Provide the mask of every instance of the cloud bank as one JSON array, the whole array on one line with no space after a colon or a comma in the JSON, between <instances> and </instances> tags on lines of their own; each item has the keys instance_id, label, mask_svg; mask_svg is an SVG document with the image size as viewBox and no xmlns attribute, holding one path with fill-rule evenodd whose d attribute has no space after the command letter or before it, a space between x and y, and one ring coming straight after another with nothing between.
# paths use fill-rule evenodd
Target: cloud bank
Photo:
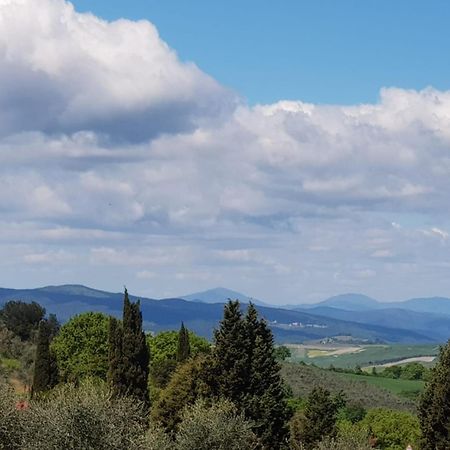
<instances>
[{"instance_id":1,"label":"cloud bank","mask_svg":"<svg viewBox=\"0 0 450 450\"><path fill-rule=\"evenodd\" d=\"M288 101L251 107L192 63L182 62L159 36L155 27L147 21L107 22L89 14L78 14L69 3L59 0L0 0L0 241L2 285L22 287L75 281L118 291L124 283L139 294L157 296L174 295L222 284L279 303L314 300L345 291L362 291L387 300L415 295L450 294L449 260L450 136L450 93L429 88L420 92L395 88L382 89L377 104L348 106L311 104Z\"/></svg>"}]
</instances>

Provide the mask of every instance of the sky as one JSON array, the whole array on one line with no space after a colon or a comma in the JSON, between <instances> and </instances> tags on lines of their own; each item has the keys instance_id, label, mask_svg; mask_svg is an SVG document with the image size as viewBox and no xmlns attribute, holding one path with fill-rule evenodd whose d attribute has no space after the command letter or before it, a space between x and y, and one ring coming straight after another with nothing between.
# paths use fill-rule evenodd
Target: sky
<instances>
[{"instance_id":1,"label":"sky","mask_svg":"<svg viewBox=\"0 0 450 450\"><path fill-rule=\"evenodd\" d=\"M385 301L424 296L450 296L450 61L448 57L450 4L443 1L324 1L244 2L123 1L0 0L0 286L21 288L73 283L119 292L125 284L131 293L156 298L181 295L221 285L276 304L315 302L339 293L360 292Z\"/></svg>"}]
</instances>

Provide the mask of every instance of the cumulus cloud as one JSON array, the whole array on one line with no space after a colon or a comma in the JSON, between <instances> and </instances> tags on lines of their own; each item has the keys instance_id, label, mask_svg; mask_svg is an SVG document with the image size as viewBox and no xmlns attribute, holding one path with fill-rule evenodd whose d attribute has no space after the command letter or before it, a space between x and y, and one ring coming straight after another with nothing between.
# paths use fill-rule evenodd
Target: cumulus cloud
<instances>
[{"instance_id":1,"label":"cumulus cloud","mask_svg":"<svg viewBox=\"0 0 450 450\"><path fill-rule=\"evenodd\" d=\"M190 63L182 62L159 36L155 27L147 21L105 21L90 14L78 14L70 3L59 0L0 0L0 209L2 213L0 243L5 279L19 286L24 279L29 285L75 281L109 289L118 280L118 288L132 279L136 289L146 295L173 295L210 287L212 283L240 289L256 297L281 302L311 300L354 289L385 298L450 293L448 271L448 199L450 195L450 93L429 88L424 90L382 89L377 104L348 106L307 104L296 100L252 107L236 100L236 95Z\"/></svg>"},{"instance_id":2,"label":"cumulus cloud","mask_svg":"<svg viewBox=\"0 0 450 450\"><path fill-rule=\"evenodd\" d=\"M216 116L231 106L235 100L233 95L191 63L181 63L176 54L161 40L155 27L147 21L133 22L122 20L109 23L89 14L80 14L74 11L73 6L60 0L14 0L1 2L0 25L0 83L2 87L0 94L0 132L5 135L23 131L43 131L47 133L72 133L85 130L94 131L117 140L140 141L165 132L175 132L192 129L211 115Z\"/></svg>"}]
</instances>

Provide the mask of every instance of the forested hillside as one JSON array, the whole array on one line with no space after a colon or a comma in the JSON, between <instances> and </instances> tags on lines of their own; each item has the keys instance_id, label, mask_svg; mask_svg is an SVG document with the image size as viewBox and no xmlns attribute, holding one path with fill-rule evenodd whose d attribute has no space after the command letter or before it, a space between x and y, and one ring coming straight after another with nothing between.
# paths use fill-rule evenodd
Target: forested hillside
<instances>
[{"instance_id":1,"label":"forested hillside","mask_svg":"<svg viewBox=\"0 0 450 450\"><path fill-rule=\"evenodd\" d=\"M448 355L450 344L443 348L435 369L427 369L417 364L389 367L380 372L364 373L361 369L347 370L331 367L327 370L286 361L290 354L288 347L275 347L271 329L252 304L243 310L237 300L223 306L223 315L211 342L197 335L181 321L178 331L166 331L151 335L144 332L140 301L132 301L126 291L122 298L122 315L120 319L97 312L86 312L75 316L62 325L39 304L17 301L5 303L0 315L0 367L2 378L0 385L0 448L11 450L52 450L56 448L138 450L190 449L285 450L367 450L371 448L398 450L412 444L414 449L446 449L450 438L443 429L448 420Z\"/></svg>"},{"instance_id":2,"label":"forested hillside","mask_svg":"<svg viewBox=\"0 0 450 450\"><path fill-rule=\"evenodd\" d=\"M259 313L268 321L277 342L300 342L338 336L350 336L357 342L376 342L421 343L442 342L441 338L430 333L413 329L401 329L369 323L365 324L313 314L308 311L296 311L258 305ZM94 311L120 317L122 305L122 293L110 293L76 285L66 285L24 290L0 289L0 304L16 299L38 302L50 312L56 314L63 323L73 315L88 311ZM142 298L141 302L144 330L156 332L170 329L177 330L182 320L189 328L197 333L210 339L221 318L223 308L223 304L212 304L188 301L179 298L157 300ZM130 295L131 299L136 301L137 297Z\"/></svg>"}]
</instances>

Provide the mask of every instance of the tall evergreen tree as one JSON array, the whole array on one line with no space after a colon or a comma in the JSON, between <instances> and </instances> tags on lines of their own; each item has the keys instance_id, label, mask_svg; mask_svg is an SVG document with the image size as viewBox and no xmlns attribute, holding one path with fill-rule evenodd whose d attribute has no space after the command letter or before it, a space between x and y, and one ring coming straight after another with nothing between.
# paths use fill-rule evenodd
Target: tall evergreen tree
<instances>
[{"instance_id":1,"label":"tall evergreen tree","mask_svg":"<svg viewBox=\"0 0 450 450\"><path fill-rule=\"evenodd\" d=\"M122 326L116 321L112 319L110 324L109 351L110 358L109 363L109 379L111 384L112 392L118 395L127 395L138 399L148 406L149 404L148 383L149 365L150 357L145 335L142 328L142 315L139 301L135 303L130 302L127 290L125 288L123 308L123 317Z\"/></svg>"},{"instance_id":2,"label":"tall evergreen tree","mask_svg":"<svg viewBox=\"0 0 450 450\"><path fill-rule=\"evenodd\" d=\"M214 334L215 341L214 352L217 374L218 395L229 399L239 407L241 407L243 399L247 392L248 382L248 358L247 354L248 346L246 340L245 331L239 301L234 301L230 300L224 309L224 315L219 327Z\"/></svg>"},{"instance_id":3,"label":"tall evergreen tree","mask_svg":"<svg viewBox=\"0 0 450 450\"><path fill-rule=\"evenodd\" d=\"M285 390L280 373L280 367L276 359L272 332L264 320L260 319L255 325L254 340L251 346L253 350L251 355L250 372L249 398L245 405L246 413L255 423L254 430L261 440L266 448L275 450L283 446L288 441L288 422L290 414L285 398ZM249 319L249 315L253 315L254 305L250 305L246 320L247 326L253 326L254 321Z\"/></svg>"},{"instance_id":4,"label":"tall evergreen tree","mask_svg":"<svg viewBox=\"0 0 450 450\"><path fill-rule=\"evenodd\" d=\"M254 423L254 430L261 440L265 448L276 450L282 447L287 441L288 432L287 423L289 416L288 408L284 399L284 390L274 352L273 336L265 321L258 318L258 314L254 305L250 304L243 319L238 301L230 301L224 311L224 318L215 334L215 357L219 395L229 399Z\"/></svg>"},{"instance_id":5,"label":"tall evergreen tree","mask_svg":"<svg viewBox=\"0 0 450 450\"><path fill-rule=\"evenodd\" d=\"M123 381L123 369L122 346L122 327L120 322L115 317L111 317L109 322L108 361L109 364L107 377L113 395L118 396L122 396L126 394L126 387Z\"/></svg>"},{"instance_id":6,"label":"tall evergreen tree","mask_svg":"<svg viewBox=\"0 0 450 450\"><path fill-rule=\"evenodd\" d=\"M176 359L178 363L186 361L189 357L191 353L189 334L188 330L185 327L182 321L178 336L178 341Z\"/></svg>"},{"instance_id":7,"label":"tall evergreen tree","mask_svg":"<svg viewBox=\"0 0 450 450\"><path fill-rule=\"evenodd\" d=\"M334 438L337 432L336 426L338 410L345 405L345 399L340 395L332 397L329 391L321 387L313 389L307 399L304 411L297 413L292 422L291 437L291 442L295 447L300 446L306 450L311 450L316 448L318 442L325 437Z\"/></svg>"},{"instance_id":8,"label":"tall evergreen tree","mask_svg":"<svg viewBox=\"0 0 450 450\"><path fill-rule=\"evenodd\" d=\"M419 416L423 440L421 449L426 450L446 450L450 448L450 340L446 345L441 348L440 354L438 362L433 370L431 379L426 388L421 398L419 409Z\"/></svg>"},{"instance_id":9,"label":"tall evergreen tree","mask_svg":"<svg viewBox=\"0 0 450 450\"><path fill-rule=\"evenodd\" d=\"M56 360L50 349L50 338L51 330L46 320L41 320L38 327L37 343L36 348L32 387L31 392L32 396L41 392L44 392L50 389L56 385L58 376L57 369Z\"/></svg>"}]
</instances>

